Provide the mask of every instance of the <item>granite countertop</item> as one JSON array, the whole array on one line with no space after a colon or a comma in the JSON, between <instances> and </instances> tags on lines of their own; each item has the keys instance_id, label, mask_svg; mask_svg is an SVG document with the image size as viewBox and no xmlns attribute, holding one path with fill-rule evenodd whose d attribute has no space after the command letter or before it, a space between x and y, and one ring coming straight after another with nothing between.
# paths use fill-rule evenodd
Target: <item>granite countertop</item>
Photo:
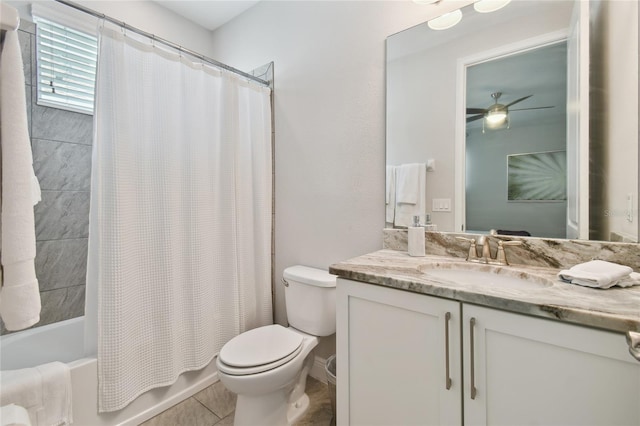
<instances>
[{"instance_id":1,"label":"granite countertop","mask_svg":"<svg viewBox=\"0 0 640 426\"><path fill-rule=\"evenodd\" d=\"M626 288L594 289L562 282L557 277L558 269L521 265L498 267L467 262L458 258L439 256L411 257L405 252L385 249L331 265L328 271L343 278L429 295L465 302L488 307L620 332L635 331L640 333L640 286ZM523 288L472 284L463 284L428 276L429 269L475 269L507 276L526 278L540 283L540 286Z\"/></svg>"}]
</instances>

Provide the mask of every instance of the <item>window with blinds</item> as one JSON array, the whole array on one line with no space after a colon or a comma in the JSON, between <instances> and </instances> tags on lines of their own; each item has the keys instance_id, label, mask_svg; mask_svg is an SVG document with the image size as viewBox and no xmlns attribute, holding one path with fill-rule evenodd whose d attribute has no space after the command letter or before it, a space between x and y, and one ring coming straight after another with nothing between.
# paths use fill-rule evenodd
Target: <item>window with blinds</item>
<instances>
[{"instance_id":1,"label":"window with blinds","mask_svg":"<svg viewBox=\"0 0 640 426\"><path fill-rule=\"evenodd\" d=\"M36 23L37 104L89 114L93 114L97 55L97 38L54 22L38 17Z\"/></svg>"}]
</instances>

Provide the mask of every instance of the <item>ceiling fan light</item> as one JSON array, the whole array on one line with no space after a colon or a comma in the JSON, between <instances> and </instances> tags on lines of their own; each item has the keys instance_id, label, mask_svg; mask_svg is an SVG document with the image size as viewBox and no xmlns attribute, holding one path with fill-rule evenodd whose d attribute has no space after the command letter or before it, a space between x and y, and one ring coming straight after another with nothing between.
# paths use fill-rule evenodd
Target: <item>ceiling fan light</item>
<instances>
[{"instance_id":1,"label":"ceiling fan light","mask_svg":"<svg viewBox=\"0 0 640 426\"><path fill-rule=\"evenodd\" d=\"M474 3L474 8L477 12L482 13L488 13L496 11L504 7L509 4L511 0L479 0Z\"/></svg>"},{"instance_id":2,"label":"ceiling fan light","mask_svg":"<svg viewBox=\"0 0 640 426\"><path fill-rule=\"evenodd\" d=\"M506 121L507 117L507 113L501 109L497 111L492 111L488 112L485 118L488 126L492 128L500 126Z\"/></svg>"},{"instance_id":3,"label":"ceiling fan light","mask_svg":"<svg viewBox=\"0 0 640 426\"><path fill-rule=\"evenodd\" d=\"M462 12L458 9L440 16L428 21L428 25L430 29L437 30L445 30L454 26L460 22L462 18Z\"/></svg>"}]
</instances>

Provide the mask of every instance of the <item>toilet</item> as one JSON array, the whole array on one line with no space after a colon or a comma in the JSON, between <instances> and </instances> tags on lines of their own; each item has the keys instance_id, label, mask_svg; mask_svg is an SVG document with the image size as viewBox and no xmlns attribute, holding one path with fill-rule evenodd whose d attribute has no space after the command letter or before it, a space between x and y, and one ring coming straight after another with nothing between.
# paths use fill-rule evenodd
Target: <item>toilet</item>
<instances>
[{"instance_id":1,"label":"toilet","mask_svg":"<svg viewBox=\"0 0 640 426\"><path fill-rule=\"evenodd\" d=\"M216 361L220 381L231 391L237 394L234 425L239 426L271 425L276 426L291 425L303 416L309 405L309 399L305 392L307 376L314 363L313 349L318 345L319 337L334 334L336 330L335 303L336 276L319 269L298 265L285 269L283 275L286 310L290 326L286 328L277 324L260 327L245 332L233 338L222 347Z\"/></svg>"}]
</instances>

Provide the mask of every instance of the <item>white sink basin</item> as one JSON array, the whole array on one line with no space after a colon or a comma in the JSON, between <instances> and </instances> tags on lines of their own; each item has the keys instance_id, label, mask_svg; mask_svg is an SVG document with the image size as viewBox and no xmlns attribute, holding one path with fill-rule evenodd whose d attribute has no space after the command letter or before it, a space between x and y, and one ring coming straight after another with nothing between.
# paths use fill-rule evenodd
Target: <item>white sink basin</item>
<instances>
[{"instance_id":1,"label":"white sink basin","mask_svg":"<svg viewBox=\"0 0 640 426\"><path fill-rule=\"evenodd\" d=\"M456 264L438 263L434 264L424 265L419 268L421 272L430 277L458 285L475 286L516 289L538 289L548 287L554 285L551 280L524 272L510 269L508 267L474 264Z\"/></svg>"}]
</instances>

